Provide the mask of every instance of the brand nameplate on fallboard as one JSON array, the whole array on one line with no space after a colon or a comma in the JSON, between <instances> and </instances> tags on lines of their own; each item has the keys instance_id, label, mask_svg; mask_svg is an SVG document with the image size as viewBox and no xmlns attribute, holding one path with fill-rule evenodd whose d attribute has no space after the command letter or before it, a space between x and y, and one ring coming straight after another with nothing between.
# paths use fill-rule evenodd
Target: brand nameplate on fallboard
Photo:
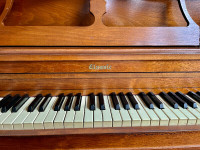
<instances>
[{"instance_id":1,"label":"brand nameplate on fallboard","mask_svg":"<svg viewBox=\"0 0 200 150\"><path fill-rule=\"evenodd\" d=\"M106 65L100 65L90 64L89 66L89 70L111 70L112 68L112 66L108 64Z\"/></svg>"}]
</instances>

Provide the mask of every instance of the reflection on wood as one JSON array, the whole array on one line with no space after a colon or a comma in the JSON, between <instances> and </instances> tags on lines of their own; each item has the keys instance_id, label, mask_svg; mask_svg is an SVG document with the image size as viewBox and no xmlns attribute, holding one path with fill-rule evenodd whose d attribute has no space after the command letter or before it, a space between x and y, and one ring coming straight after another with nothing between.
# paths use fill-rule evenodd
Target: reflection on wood
<instances>
[{"instance_id":1,"label":"reflection on wood","mask_svg":"<svg viewBox=\"0 0 200 150\"><path fill-rule=\"evenodd\" d=\"M187 25L179 8L179 6L177 0L145 0L141 1L135 0L126 0L122 1L118 0L107 0L107 11L105 15L103 17L103 21L105 25L110 26L139 26L143 27L158 26L185 26Z\"/></svg>"},{"instance_id":2,"label":"reflection on wood","mask_svg":"<svg viewBox=\"0 0 200 150\"><path fill-rule=\"evenodd\" d=\"M7 17L4 24L7 26L87 26L92 24L94 20L94 16L90 13L89 8L89 0L75 0L77 1L69 0L55 0L57 1L51 0L19 0L14 0L14 4L9 15Z\"/></svg>"}]
</instances>

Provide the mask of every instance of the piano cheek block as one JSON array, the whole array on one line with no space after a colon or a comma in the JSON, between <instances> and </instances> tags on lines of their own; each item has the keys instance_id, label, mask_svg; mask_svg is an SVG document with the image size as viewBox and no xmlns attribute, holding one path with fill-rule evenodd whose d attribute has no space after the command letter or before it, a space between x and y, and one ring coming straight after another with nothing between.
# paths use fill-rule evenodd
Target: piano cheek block
<instances>
[{"instance_id":1,"label":"piano cheek block","mask_svg":"<svg viewBox=\"0 0 200 150\"><path fill-rule=\"evenodd\" d=\"M148 1L132 0L26 0L0 0L0 127L0 149L45 149L167 149L200 149L200 79L200 40L200 0L179 0L175 1L155 0Z\"/></svg>"}]
</instances>

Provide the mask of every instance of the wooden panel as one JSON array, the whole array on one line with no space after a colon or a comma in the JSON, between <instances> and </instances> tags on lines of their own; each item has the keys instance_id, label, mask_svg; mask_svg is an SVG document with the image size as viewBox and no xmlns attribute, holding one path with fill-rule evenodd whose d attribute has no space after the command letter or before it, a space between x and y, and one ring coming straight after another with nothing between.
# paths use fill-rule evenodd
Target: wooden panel
<instances>
[{"instance_id":1,"label":"wooden panel","mask_svg":"<svg viewBox=\"0 0 200 150\"><path fill-rule=\"evenodd\" d=\"M11 91L28 90L83 90L94 90L98 89L102 91L120 89L147 89L147 88L151 89L172 88L192 88L199 87L200 83L199 74L192 74L188 75L188 73L183 73L182 75L174 74L155 74L157 73L151 74L146 75L141 73L142 74L108 74L82 74L81 75L77 74L61 75L63 74L45 74L47 75L39 74L33 74L29 75L29 74L22 75L20 74L16 75L2 74L0 80L1 84L0 89L2 91L7 90Z\"/></svg>"},{"instance_id":2,"label":"wooden panel","mask_svg":"<svg viewBox=\"0 0 200 150\"><path fill-rule=\"evenodd\" d=\"M186 2L189 13L194 20L199 26L200 24L200 12L197 10L199 10L199 6L200 6L199 0L191 0L193 1L190 0L186 0Z\"/></svg>"},{"instance_id":3,"label":"wooden panel","mask_svg":"<svg viewBox=\"0 0 200 150\"><path fill-rule=\"evenodd\" d=\"M192 56L192 59L194 56L199 57L199 56L194 54L200 54L200 47L0 47L0 56L5 55L11 56L14 55L15 57L23 55L31 55L35 56L40 55L41 58L44 55L56 56L57 55L62 58L61 55L68 56L74 55L78 57L86 55L88 60L90 60L94 58L89 58L89 56L94 55L98 55L103 56L107 55L109 56L116 55L120 55L122 58L124 54L127 58L129 56L127 55L135 56L133 55L138 56L142 55L144 58L144 60L147 56L149 60L153 55L153 59L157 58L156 60L160 58L154 56L162 56L161 60L162 59L163 59L171 57L171 59L177 57L177 59L181 59L184 55L183 59L188 56ZM143 60L140 56L138 60ZM143 55L145 54L150 54L148 55ZM169 55L172 54L174 55ZM189 54L191 55L186 55Z\"/></svg>"},{"instance_id":4,"label":"wooden panel","mask_svg":"<svg viewBox=\"0 0 200 150\"><path fill-rule=\"evenodd\" d=\"M164 28L155 27L155 29L149 28L144 29L141 27L137 27L137 29L133 29L130 27L126 27L126 29L119 28L119 29L100 26L98 29L94 26L89 27L85 27L83 32L83 28L69 27L52 27L48 26L44 28L44 27L33 26L25 27L19 27L15 26L7 27L0 27L1 34L0 39L1 37L0 45L3 46L33 46L31 45L38 46L143 46L141 45L150 46L199 46L199 27L192 28L174 27L175 29L170 28L172 27L162 27ZM153 35L150 39L148 35L152 35ZM169 32L173 34L168 35ZM71 32L75 30L77 32ZM176 36L176 39L172 38ZM161 38L162 40L157 41ZM91 36L84 36L89 35ZM37 40L42 39L44 40ZM110 33L116 33L114 34Z\"/></svg>"},{"instance_id":5,"label":"wooden panel","mask_svg":"<svg viewBox=\"0 0 200 150\"><path fill-rule=\"evenodd\" d=\"M1 39L0 44L2 46L41 46L144 46L195 46L199 46L199 28L189 15L185 4L185 0L179 0L180 5L185 17L189 23L187 27L128 27L118 28L120 27L112 27L112 28L104 26L102 22L102 16L105 12L105 0L92 0L90 3L91 11L95 17L95 21L93 25L82 28L80 27L51 26L0 26L0 30L2 34L0 36ZM7 0L8 6L4 10L0 18L2 25L8 13L12 8L12 0Z\"/></svg>"},{"instance_id":6,"label":"wooden panel","mask_svg":"<svg viewBox=\"0 0 200 150\"><path fill-rule=\"evenodd\" d=\"M181 12L178 8L178 1L174 0L166 0L148 1L128 0L124 1L116 0L108 0L107 3L106 12L103 16L103 23L107 26L121 26L119 27L128 26L146 27L171 26L187 26L187 24ZM175 17L170 17L170 16L174 16Z\"/></svg>"},{"instance_id":7,"label":"wooden panel","mask_svg":"<svg viewBox=\"0 0 200 150\"><path fill-rule=\"evenodd\" d=\"M200 61L55 61L41 62L37 61L39 62L0 62L0 73L55 73L76 72L198 72L200 69Z\"/></svg>"},{"instance_id":8,"label":"wooden panel","mask_svg":"<svg viewBox=\"0 0 200 150\"><path fill-rule=\"evenodd\" d=\"M195 149L199 149L200 145L199 144L200 141L199 136L200 131L194 131L192 132L174 132L162 133L164 132L156 133L146 133L124 134L114 134L80 135L56 136L44 136L14 137L0 137L1 143L0 148L5 149L17 149L15 150L22 149L35 149L33 150L42 149L46 149L44 150L51 149L117 149L115 148L124 149L128 149L139 150L137 149L153 150L157 149L162 150L172 149L176 150Z\"/></svg>"},{"instance_id":9,"label":"wooden panel","mask_svg":"<svg viewBox=\"0 0 200 150\"><path fill-rule=\"evenodd\" d=\"M121 26L134 26L140 23L140 26L182 26L186 26L186 23L178 7L178 2L175 0L160 0L155 3L154 1L149 1L151 2L145 1L141 2L139 1L135 1L131 3L131 1L122 2L117 0L113 0L108 2L107 10L115 13L111 15L106 14L105 19L106 17L106 24L110 25ZM81 18L77 19L79 17L83 15L88 13L88 4L87 6L88 1L77 0L76 3L69 1L67 2L60 0L56 3L51 1L47 1L43 2L43 5L35 5L35 9L31 9L32 1L27 2L16 0L14 4L13 8L5 21L9 25L15 24L16 25L26 25L30 24L31 25L37 24L38 25L60 25L68 23L71 25L75 24L80 25ZM199 4L198 0L186 0L187 7L189 12L191 16L196 22L196 23L200 23L198 18L200 13L198 10L200 4ZM70 11L64 11L61 9L53 12L56 13L61 17L56 17L57 15L48 15L48 10L54 9L58 9L61 4L65 6L65 10L72 10ZM0 4L3 10L4 4ZM38 11L43 13L37 14ZM5 3L5 0L0 1ZM148 9L150 4L151 9ZM81 5L86 6L81 8ZM70 6L71 9L66 7ZM165 14L161 13L162 10ZM125 7L119 7L123 5ZM49 17L43 17L47 15ZM45 20L42 23L41 20ZM117 14L121 13L122 15ZM85 5L82 4L85 3ZM68 6L65 5L68 4ZM165 15L165 17L162 16ZM18 21L15 20L18 19Z\"/></svg>"},{"instance_id":10,"label":"wooden panel","mask_svg":"<svg viewBox=\"0 0 200 150\"><path fill-rule=\"evenodd\" d=\"M1 0L0 3L0 15L2 13L5 6L5 4L6 0Z\"/></svg>"},{"instance_id":11,"label":"wooden panel","mask_svg":"<svg viewBox=\"0 0 200 150\"><path fill-rule=\"evenodd\" d=\"M178 47L172 47L170 48L162 47L109 47L99 48L95 47L84 47L80 48L76 47L77 48L70 47L66 48L56 47L36 47L38 48L30 47L0 47L0 61L51 61L57 61L70 60L72 61L77 60L75 61L90 60L92 61L97 60L152 60L198 60L200 59L200 55L197 55L200 51L199 47L194 48Z\"/></svg>"},{"instance_id":12,"label":"wooden panel","mask_svg":"<svg viewBox=\"0 0 200 150\"><path fill-rule=\"evenodd\" d=\"M36 90L38 89L32 90L27 90L23 91L17 90L18 91L10 90L5 91L7 90L0 91L0 96L3 97L8 94L13 94L11 95L19 94L23 95L28 94L31 96L35 96L39 94L41 94L46 95L50 93L54 96L58 96L61 93L70 94L68 93L73 93L74 95L78 93L82 93L82 95L88 95L92 93L96 94L96 95L101 92L102 93L105 95L108 95L112 93L113 92L119 93L122 92L126 93L131 92L135 94L137 94L142 91L143 92L147 93L150 92L155 92L153 93L158 94L162 91L167 92L175 92L180 91L186 94L187 93L190 91L191 91L195 92L200 91L200 87L185 88L183 87L179 88L173 87L171 88L142 88L138 89L134 88L126 89L96 89L79 89L71 90L73 89L65 90L60 89L50 90Z\"/></svg>"},{"instance_id":13,"label":"wooden panel","mask_svg":"<svg viewBox=\"0 0 200 150\"><path fill-rule=\"evenodd\" d=\"M91 13L90 15L89 6L89 0L75 0L77 1L69 0L68 1L62 0L52 1L48 0L44 1L36 0L31 0L27 1L23 0L14 0L14 3L10 13L7 16L4 22L5 26L87 26L91 25L94 21L94 17Z\"/></svg>"},{"instance_id":14,"label":"wooden panel","mask_svg":"<svg viewBox=\"0 0 200 150\"><path fill-rule=\"evenodd\" d=\"M32 135L37 136L41 136L64 135L80 135L84 134L89 135L108 134L136 134L140 133L141 134L158 133L158 134L162 132L164 134L168 132L189 132L193 131L200 132L200 126L198 125L192 125L188 126L159 126L139 127L111 127L91 128L80 128L72 129L74 128L58 129L50 129L24 130L0 130L0 137L11 136L19 137L20 136L30 136Z\"/></svg>"}]
</instances>

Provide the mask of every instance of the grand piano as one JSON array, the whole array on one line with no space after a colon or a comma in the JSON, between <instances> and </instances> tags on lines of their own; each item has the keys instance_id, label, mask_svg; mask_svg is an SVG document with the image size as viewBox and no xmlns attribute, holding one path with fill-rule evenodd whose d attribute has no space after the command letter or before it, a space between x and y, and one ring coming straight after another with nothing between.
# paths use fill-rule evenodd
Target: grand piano
<instances>
[{"instance_id":1,"label":"grand piano","mask_svg":"<svg viewBox=\"0 0 200 150\"><path fill-rule=\"evenodd\" d=\"M200 46L200 0L89 0L0 0L0 107L0 149L7 149L118 149L148 150L161 149L175 149L179 150L192 149L200 149Z\"/></svg>"}]
</instances>

